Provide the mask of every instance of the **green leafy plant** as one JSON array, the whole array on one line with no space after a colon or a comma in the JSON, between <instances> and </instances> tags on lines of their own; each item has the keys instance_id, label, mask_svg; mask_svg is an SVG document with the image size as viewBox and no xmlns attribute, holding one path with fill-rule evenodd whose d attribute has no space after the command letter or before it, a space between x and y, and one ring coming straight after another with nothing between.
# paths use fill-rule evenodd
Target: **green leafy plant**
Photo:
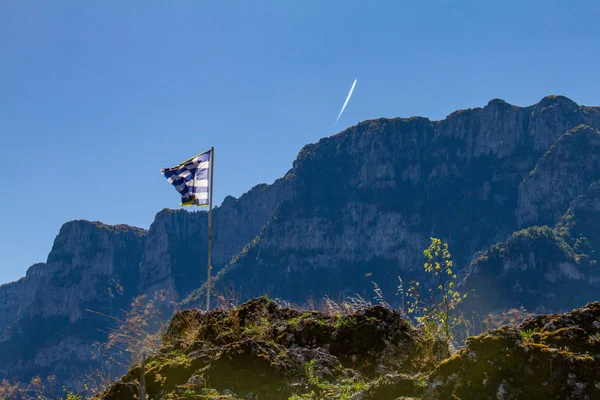
<instances>
[{"instance_id":1,"label":"green leafy plant","mask_svg":"<svg viewBox=\"0 0 600 400\"><path fill-rule=\"evenodd\" d=\"M316 368L315 361L311 360L305 364L304 379L311 391L307 393L291 395L287 400L307 400L333 398L343 400L349 400L353 398L367 387L367 383L362 380L355 377L343 378L333 383L319 377Z\"/></svg>"},{"instance_id":2,"label":"green leafy plant","mask_svg":"<svg viewBox=\"0 0 600 400\"><path fill-rule=\"evenodd\" d=\"M419 326L424 327L427 334L439 338L449 345L454 338L453 329L461 324L462 317L455 314L457 307L466 296L458 291L455 284L456 276L454 272L448 245L437 238L431 238L431 242L428 248L423 252L425 259L424 270L433 277L434 284L427 290L430 299L426 301L423 297L420 283L412 281L407 292L408 302L408 314L413 315Z\"/></svg>"}]
</instances>

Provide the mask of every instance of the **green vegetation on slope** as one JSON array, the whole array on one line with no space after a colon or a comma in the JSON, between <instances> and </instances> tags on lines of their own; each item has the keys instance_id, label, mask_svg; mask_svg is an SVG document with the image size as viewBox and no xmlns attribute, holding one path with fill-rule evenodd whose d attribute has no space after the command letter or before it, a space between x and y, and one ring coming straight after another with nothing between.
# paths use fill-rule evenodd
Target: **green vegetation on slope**
<instances>
[{"instance_id":1,"label":"green vegetation on slope","mask_svg":"<svg viewBox=\"0 0 600 400\"><path fill-rule=\"evenodd\" d=\"M600 181L589 186L585 194L576 198L554 228L534 226L514 233L508 240L491 246L488 250L475 257L470 266L466 281L469 296L466 301L469 308L481 311L497 310L508 306L523 306L526 310L542 312L546 309L563 310L573 304L584 304L598 299L590 288L597 287L600 292L600 271L598 267L600 244L600 232L597 227L600 223Z\"/></svg>"}]
</instances>

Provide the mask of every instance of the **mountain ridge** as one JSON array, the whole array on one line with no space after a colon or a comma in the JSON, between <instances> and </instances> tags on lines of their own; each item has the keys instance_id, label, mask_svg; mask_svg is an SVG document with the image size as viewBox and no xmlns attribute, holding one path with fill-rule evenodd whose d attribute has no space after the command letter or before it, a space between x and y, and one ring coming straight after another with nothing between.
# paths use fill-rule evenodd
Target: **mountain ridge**
<instances>
[{"instance_id":1,"label":"mountain ridge","mask_svg":"<svg viewBox=\"0 0 600 400\"><path fill-rule=\"evenodd\" d=\"M314 154L328 157L335 153L336 149L331 148L330 144L337 137L337 149L343 144L343 140L353 140L352 145L340 151L341 155L334 160L314 162L323 170L333 170L338 167L333 176L319 177L325 173L314 168L307 173L309 177L303 181L298 178L296 193L316 193L322 197L308 196L292 204L282 203L271 223L266 226L259 240L254 242L255 250L249 249L244 256L247 261L237 259L235 263L227 267L233 274L238 273L244 264L250 263L249 271L258 275L235 275L228 281L243 282L248 285L261 280L260 276L268 276L273 279L272 273L276 272L274 265L288 265L287 272L293 273L294 266L302 263L296 260L304 252L308 252L303 259L303 265L321 265L321 271L327 276L314 275L312 282L333 281L337 278L332 274L326 275L327 267L335 264L331 259L331 250L336 249L346 257L342 262L346 267L356 263L351 260L358 241L369 249L361 252L372 256L390 254L402 247L402 242L390 242L389 236L398 236L413 237L406 242L411 249L405 253L419 255L429 235L441 235L451 240L455 224L449 224L451 228L440 232L439 226L453 212L452 207L448 207L445 213L439 213L427 226L423 226L423 217L436 212L431 210L435 206L436 200L427 204L423 199L429 195L427 189L436 190L445 183L433 183L425 190L417 184L427 179L441 179L445 181L454 181L443 189L450 190L450 186L462 179L481 180L481 192L475 193L468 187L464 198L475 198L474 194L486 199L494 195L494 201L501 207L495 207L495 212L504 213L505 220L512 220L511 224L471 250L466 252L466 259L476 251L505 238L519 227L519 221L511 213L530 205L531 196L526 193L517 198L516 191L519 182L530 174L530 170L536 166L536 158L542 156L541 151L535 158L528 154L524 154L520 146L529 142L533 151L541 143L547 142L549 138L556 140L562 136L561 131L569 125L564 114L559 111L551 100L558 100L558 105L566 104L566 115L574 111L575 103L565 98L550 96L543 99L542 104L530 107L532 119L535 114L548 116L556 123L548 129L542 130L546 125L534 119L528 121L529 109L520 109L494 100L487 106L476 112L481 113L489 110L493 121L499 113L506 111L519 114L513 120L513 127L523 127L523 132L515 134L510 132L503 126L499 127L501 135L494 135L494 132L481 128L468 120L433 123L426 119L420 118L366 121L333 137L323 139L316 144L305 146L294 163L292 175L297 176L303 173L314 159ZM318 243L327 243L327 238L336 235L336 228L332 225L325 227L331 219L347 218L342 227L347 228L353 226L353 216L357 213L364 218L368 213L369 208L378 212L379 216L385 215L383 225L370 231L371 236L377 236L376 243L370 243L361 236L361 232L356 231L347 235L350 244L345 248L343 244L330 242L328 246L318 249ZM384 164L382 153L386 146L380 145L378 149L377 167L369 169L370 160L376 158L371 148L369 154L348 168L357 168L356 165L363 166L362 170L355 171L355 175L339 169L339 165L350 165L344 156L360 157L357 152L364 135L372 137L367 143L372 147L379 133L381 138L391 140L397 139L398 143L390 159L397 158L410 160L403 165ZM315 242L308 241L304 243L302 248L294 248L288 251L289 257L275 260L270 267L261 267L266 261L264 255L258 260L257 254L267 254L272 255L286 245L288 238L301 238L304 232L308 232ZM487 176L472 174L470 178L453 162L452 157L477 162L482 158L488 163L484 168L488 168ZM474 205L469 205L469 200L458 199L455 206L466 209L465 219L471 214L486 201L471 201ZM494 179L502 181L498 186L512 184L515 188L512 199L504 198L506 191L494 194ZM486 140L478 144L477 138L465 133L465 125L475 125L475 129L481 129ZM466 144L463 149L452 142L439 146L439 142L446 138L455 136L466 138ZM385 198L394 196L402 202L402 206L416 209L404 214L395 204L385 204ZM284 281L298 281L303 282L311 280L306 276L300 276L295 279L281 278L274 286L284 286ZM291 221L299 222L303 217L302 211L307 220L294 232L288 224ZM248 297L259 295L261 291L270 291L267 287L252 287ZM418 265L415 258L411 260L402 257L401 252L395 258L406 264ZM335 186L337 182L358 182L353 186L349 185L330 190L330 186ZM336 192L352 196L351 200L346 201L347 197L343 198L341 202L335 202ZM500 166L493 167L486 159L491 154L496 157L494 161L500 160ZM367 195L383 200L374 204L363 203ZM302 301L301 296L305 295L304 288L298 288L298 293L294 296L294 301ZM407 229L386 231L390 224L395 225L405 225ZM393 274L378 278L384 281L398 282ZM287 293L295 288L286 288L270 294L277 296ZM394 192L394 185L402 186L404 192L401 196ZM499 222L489 218L490 210L484 210L484 217L488 219L490 224ZM555 219L561 214L547 216L545 212L537 218ZM371 192L366 194L358 192L369 183ZM576 115L571 125L581 122L582 117L581 113ZM573 192L562 201L562 207L566 208ZM401 153L399 149L412 146L411 153ZM473 229L477 235L486 230L488 226ZM527 136L523 133L537 129L539 134ZM429 171L422 167L428 162L428 158L433 159L433 165L428 165ZM420 195L410 200L411 193L421 189ZM277 233L272 231L278 223L283 225ZM585 187L583 179L579 182L579 192ZM292 215L286 214L286 207L296 213ZM414 237L415 231L425 232L419 237ZM315 181L322 182L322 186L313 187ZM501 139L512 136L512 143ZM255 265L250 262L253 257L259 261ZM438 198L437 204L441 204L446 199ZM339 215L345 206L346 216ZM346 281L337 286L348 287ZM535 218L527 223L532 224L537 222ZM315 289L309 291L320 292L324 290ZM504 176L498 175L498 171L504 172ZM466 242L473 243L472 236ZM428 138L432 146L427 147ZM352 294L354 290L349 290L346 294ZM282 244L278 238L285 238ZM507 201L513 204L511 209ZM415 131L415 126L422 129ZM262 268L262 273L255 272ZM363 273L372 272L365 269ZM375 271L371 277L376 278ZM396 175L402 175L399 180ZM315 260L321 255L321 260ZM409 220L416 217L416 221ZM470 206L460 205L466 203ZM394 288L388 287L390 291Z\"/></svg>"},{"instance_id":2,"label":"mountain ridge","mask_svg":"<svg viewBox=\"0 0 600 400\"><path fill-rule=\"evenodd\" d=\"M386 293L394 294L400 274L405 281L424 278L418 267L429 236L434 235L448 241L457 265L465 272L473 255L509 238L515 231L539 223L556 223L576 196L588 188L599 167L592 165L588 175L565 175L564 184L573 188L559 199L533 196L546 180L531 179L527 191L518 187L539 163L539 176L552 176L555 167L579 160L568 141L564 151L540 164L541 159L562 136L583 123L595 129L600 128L600 108L580 106L564 96L547 96L533 106L518 107L496 99L481 107L453 112L440 122L421 117L368 120L302 148L290 171L270 185L258 184L237 199L229 195L214 211L213 263L217 290L224 291L231 285L238 286L245 298L267 293L303 302L309 294L340 296L357 293L369 296L372 281L378 282ZM122 225L118 228L82 222L70 222L63 225L46 263L35 264L21 280L0 286L0 350L28 343L31 348L24 357L16 353L0 362L0 376L24 379L45 369L64 375L69 371L51 368L58 360L75 359L73 369L86 364L85 355L92 342L102 340L96 329L108 323L83 311L88 308L114 316L135 297L166 288L178 302L204 283L206 268L206 211L163 210L159 212L148 231ZM27 342L25 332L51 328L51 338L36 337ZM594 137L588 135L583 149ZM517 210L520 206L522 219L520 224ZM202 292L194 301L202 303Z\"/></svg>"}]
</instances>

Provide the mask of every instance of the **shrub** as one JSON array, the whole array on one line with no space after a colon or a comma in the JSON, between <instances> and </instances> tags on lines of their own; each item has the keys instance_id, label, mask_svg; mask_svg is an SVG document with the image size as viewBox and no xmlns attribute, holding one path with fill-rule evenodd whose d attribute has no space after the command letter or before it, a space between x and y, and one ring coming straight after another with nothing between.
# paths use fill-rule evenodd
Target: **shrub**
<instances>
[{"instance_id":1,"label":"shrub","mask_svg":"<svg viewBox=\"0 0 600 400\"><path fill-rule=\"evenodd\" d=\"M428 289L429 301L424 300L419 282L412 281L407 292L408 302L408 314L414 316L418 324L423 327L428 336L434 336L439 338L449 345L454 338L453 329L462 324L462 316L455 315L457 307L466 296L458 292L455 286L456 275L453 270L453 265L447 243L443 243L439 238L431 238L431 243L424 253L425 260L424 270L433 277L434 284Z\"/></svg>"}]
</instances>

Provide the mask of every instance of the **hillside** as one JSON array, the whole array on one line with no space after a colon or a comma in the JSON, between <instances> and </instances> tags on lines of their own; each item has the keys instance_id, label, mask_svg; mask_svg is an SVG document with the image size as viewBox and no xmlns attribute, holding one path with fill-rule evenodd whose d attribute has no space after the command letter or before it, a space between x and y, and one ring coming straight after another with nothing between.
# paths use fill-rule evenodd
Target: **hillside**
<instances>
[{"instance_id":1,"label":"hillside","mask_svg":"<svg viewBox=\"0 0 600 400\"><path fill-rule=\"evenodd\" d=\"M573 304L583 304L597 296L600 291L600 269L598 268L600 244L598 227L600 223L600 181L589 186L585 192L573 200L569 208L554 227L533 227L514 233L508 240L494 245L488 250L476 256L469 266L468 274L465 281L470 297L468 301L470 308L477 310L499 309L507 305L522 306L531 311L566 310Z\"/></svg>"}]
</instances>

